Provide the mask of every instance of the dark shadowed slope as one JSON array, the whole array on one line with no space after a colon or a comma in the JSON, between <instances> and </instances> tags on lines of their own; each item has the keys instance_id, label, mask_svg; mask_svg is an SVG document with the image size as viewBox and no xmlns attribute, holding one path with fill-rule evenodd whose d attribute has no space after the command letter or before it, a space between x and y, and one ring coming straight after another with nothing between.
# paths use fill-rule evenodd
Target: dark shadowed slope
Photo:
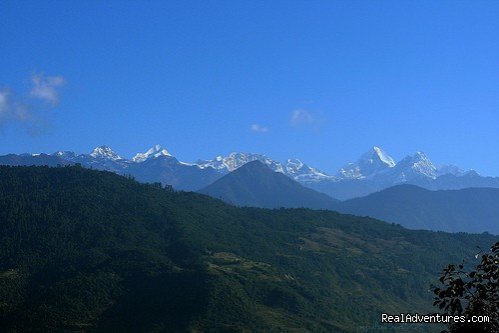
<instances>
[{"instance_id":1,"label":"dark shadowed slope","mask_svg":"<svg viewBox=\"0 0 499 333\"><path fill-rule=\"evenodd\" d=\"M157 185L145 185L115 174L76 167L53 168L41 167L0 167L0 320L2 332L329 332L359 332L379 321L380 313L431 312L433 295L427 291L446 264L473 257L477 245L486 248L497 239L490 235L450 234L425 231L413 231L371 219L325 211L302 209L284 209L238 208L197 193L174 192ZM437 331L431 324L422 329Z\"/></svg>"},{"instance_id":2,"label":"dark shadowed slope","mask_svg":"<svg viewBox=\"0 0 499 333\"><path fill-rule=\"evenodd\" d=\"M254 161L246 164L204 188L200 192L225 201L238 206L248 206L268 208L290 207L302 207L320 209L331 209L338 201L325 194L317 192L302 185L281 173L275 172L259 161Z\"/></svg>"},{"instance_id":3,"label":"dark shadowed slope","mask_svg":"<svg viewBox=\"0 0 499 333\"><path fill-rule=\"evenodd\" d=\"M431 191L412 185L400 185L360 198L348 200L339 204L337 208L341 212L364 216L368 216L394 223L398 223L407 228L437 230L453 232L488 232L499 235L499 189L489 188L472 188L457 190L447 190Z\"/></svg>"}]
</instances>

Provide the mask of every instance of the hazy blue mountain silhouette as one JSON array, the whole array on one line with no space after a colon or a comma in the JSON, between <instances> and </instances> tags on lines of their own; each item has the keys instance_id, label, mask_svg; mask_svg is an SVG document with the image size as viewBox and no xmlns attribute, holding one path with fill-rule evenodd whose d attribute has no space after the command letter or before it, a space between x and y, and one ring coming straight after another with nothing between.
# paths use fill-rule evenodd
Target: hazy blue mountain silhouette
<instances>
[{"instance_id":1,"label":"hazy blue mountain silhouette","mask_svg":"<svg viewBox=\"0 0 499 333\"><path fill-rule=\"evenodd\" d=\"M436 230L452 232L487 232L499 234L499 189L491 188L471 188L456 190L444 190L432 191L413 185L398 185L364 197L352 199L342 202L337 206L337 210L344 213L349 213L361 216L369 216L389 222L398 223L407 228Z\"/></svg>"},{"instance_id":2,"label":"hazy blue mountain silhouette","mask_svg":"<svg viewBox=\"0 0 499 333\"><path fill-rule=\"evenodd\" d=\"M302 207L320 209L333 209L339 201L324 194L305 187L281 173L275 172L259 161L254 161L248 163L219 179L206 187L199 192L225 201L238 206L251 206L267 208L292 207Z\"/></svg>"}]
</instances>

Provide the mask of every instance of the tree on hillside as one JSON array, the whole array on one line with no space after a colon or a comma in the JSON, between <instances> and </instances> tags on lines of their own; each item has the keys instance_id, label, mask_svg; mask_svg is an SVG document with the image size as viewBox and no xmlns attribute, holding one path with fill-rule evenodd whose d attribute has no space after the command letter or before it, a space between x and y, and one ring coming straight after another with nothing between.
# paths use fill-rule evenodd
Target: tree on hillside
<instances>
[{"instance_id":1,"label":"tree on hillside","mask_svg":"<svg viewBox=\"0 0 499 333\"><path fill-rule=\"evenodd\" d=\"M475 256L478 258L481 254L481 260L474 270L466 271L464 264L457 265L448 265L443 271L440 282L443 286L434 288L435 298L434 305L439 307L442 315L463 316L461 320L450 322L446 332L499 332L499 241L491 247L491 253L485 253L481 252ZM477 323L470 322L479 319L484 319L475 316L488 316L488 322Z\"/></svg>"}]
</instances>

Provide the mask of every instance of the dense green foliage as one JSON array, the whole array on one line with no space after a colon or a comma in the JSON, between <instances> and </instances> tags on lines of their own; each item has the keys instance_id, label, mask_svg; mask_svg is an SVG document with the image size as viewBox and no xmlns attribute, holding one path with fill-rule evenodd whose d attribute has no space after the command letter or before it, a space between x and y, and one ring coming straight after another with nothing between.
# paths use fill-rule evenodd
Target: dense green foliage
<instances>
[{"instance_id":1,"label":"dense green foliage","mask_svg":"<svg viewBox=\"0 0 499 333\"><path fill-rule=\"evenodd\" d=\"M443 314L455 316L463 316L464 321L455 321L450 323L448 332L499 332L499 241L491 247L491 253L481 253L481 259L479 264L473 269L467 271L464 263L457 266L452 264L448 265L441 276L440 281L443 286L434 288L435 298L434 305L437 305ZM488 320L484 320L485 316Z\"/></svg>"},{"instance_id":2,"label":"dense green foliage","mask_svg":"<svg viewBox=\"0 0 499 333\"><path fill-rule=\"evenodd\" d=\"M164 204L165 193L151 186L141 186L130 180L105 172L94 172L75 167L57 169L41 168L12 168L0 167L0 304L2 325L13 331L39 330L43 331L76 330L91 327L96 324L105 331L109 327L122 330L139 331L163 324L174 329L183 329L202 304L203 284L206 280L194 257L175 249L178 242L176 228L168 214L168 205Z\"/></svg>"},{"instance_id":3,"label":"dense green foliage","mask_svg":"<svg viewBox=\"0 0 499 333\"><path fill-rule=\"evenodd\" d=\"M491 188L472 188L457 190L449 190L431 191L412 185L399 185L364 197L348 200L339 204L336 208L342 212L363 216L369 216L386 221L400 224L407 228L416 229L438 230L450 232L473 232L480 233L485 231L495 234L499 234L499 189Z\"/></svg>"},{"instance_id":4,"label":"dense green foliage","mask_svg":"<svg viewBox=\"0 0 499 333\"><path fill-rule=\"evenodd\" d=\"M495 237L488 235L448 234L439 232L413 231L371 219L305 209L278 209L238 208L200 194L170 191L158 185L145 185L111 173L89 170L77 166L60 168L36 167L0 167L0 320L2 332L48 331L53 332L241 332L316 332L367 331L378 322L380 313L431 312L430 283L435 280L441 267L465 257L478 245L484 247L494 242Z\"/></svg>"},{"instance_id":5,"label":"dense green foliage","mask_svg":"<svg viewBox=\"0 0 499 333\"><path fill-rule=\"evenodd\" d=\"M229 203L239 206L246 206L266 208L297 208L332 209L338 201L332 198L327 195L305 187L281 173L275 172L260 161L252 161L240 167L199 191L200 193L207 194L213 197L221 199Z\"/></svg>"}]
</instances>

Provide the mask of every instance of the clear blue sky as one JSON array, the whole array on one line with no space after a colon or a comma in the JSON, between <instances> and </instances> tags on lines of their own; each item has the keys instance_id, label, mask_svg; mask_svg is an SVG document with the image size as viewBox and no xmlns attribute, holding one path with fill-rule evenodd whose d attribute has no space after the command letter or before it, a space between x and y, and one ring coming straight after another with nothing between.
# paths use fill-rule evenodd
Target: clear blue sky
<instances>
[{"instance_id":1,"label":"clear blue sky","mask_svg":"<svg viewBox=\"0 0 499 333\"><path fill-rule=\"evenodd\" d=\"M397 160L417 150L425 151L436 163L452 163L490 175L499 175L499 1L276 1L3 1L0 10L0 91L8 95L10 118L0 119L0 154L65 150L88 153L94 146L106 144L126 158L159 142L180 159L188 161L236 151L260 152L280 160L293 156L323 170L333 172L345 162L355 159L372 145L381 146ZM15 110L24 110L28 116L20 114Z\"/></svg>"}]
</instances>

